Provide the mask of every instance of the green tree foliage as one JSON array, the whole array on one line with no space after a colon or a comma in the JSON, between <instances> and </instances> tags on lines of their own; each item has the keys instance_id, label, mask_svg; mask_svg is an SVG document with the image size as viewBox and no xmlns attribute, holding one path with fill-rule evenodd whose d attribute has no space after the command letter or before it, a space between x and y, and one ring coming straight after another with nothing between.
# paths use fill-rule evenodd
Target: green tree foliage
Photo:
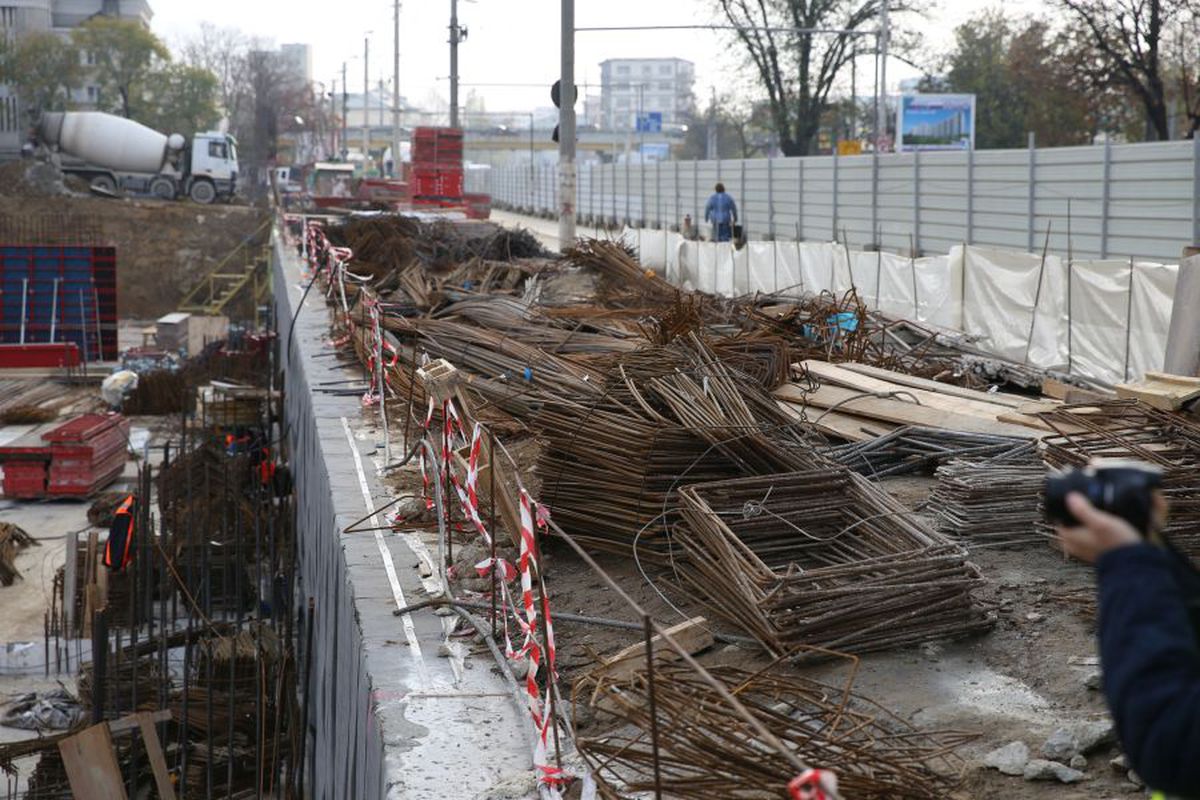
<instances>
[{"instance_id":1,"label":"green tree foliage","mask_svg":"<svg viewBox=\"0 0 1200 800\"><path fill-rule=\"evenodd\" d=\"M22 105L29 110L65 110L70 104L71 92L81 86L82 72L78 51L56 34L37 32L13 39L0 38L0 82L14 86Z\"/></svg>"},{"instance_id":2,"label":"green tree foliage","mask_svg":"<svg viewBox=\"0 0 1200 800\"><path fill-rule=\"evenodd\" d=\"M72 40L77 49L90 54L94 65L96 81L100 88L99 107L129 117L142 95L153 88L151 78L159 62L170 61L170 53L162 41L138 21L96 16L71 32Z\"/></svg>"},{"instance_id":3,"label":"green tree foliage","mask_svg":"<svg viewBox=\"0 0 1200 800\"><path fill-rule=\"evenodd\" d=\"M1089 143L1096 129L1098 112L1095 102L1066 57L1071 45L1067 38L1052 31L1045 21L1032 18L1012 20L996 9L978 15L956 29L956 47L948 57L944 78L925 80L922 89L976 95L976 147L981 148L1011 148L1025 146L1028 132L1033 131L1040 146L1059 146Z\"/></svg>"},{"instance_id":4,"label":"green tree foliage","mask_svg":"<svg viewBox=\"0 0 1200 800\"><path fill-rule=\"evenodd\" d=\"M164 63L151 73L148 80L149 89L138 98L132 116L140 122L165 133L177 132L190 136L195 132L212 129L220 121L220 113L217 107L218 79L209 70L177 63Z\"/></svg>"}]
</instances>

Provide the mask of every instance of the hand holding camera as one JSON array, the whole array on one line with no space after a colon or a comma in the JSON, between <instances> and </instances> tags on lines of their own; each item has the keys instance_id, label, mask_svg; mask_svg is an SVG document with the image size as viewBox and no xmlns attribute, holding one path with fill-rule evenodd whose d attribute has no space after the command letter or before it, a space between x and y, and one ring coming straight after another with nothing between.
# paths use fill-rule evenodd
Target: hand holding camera
<instances>
[{"instance_id":1,"label":"hand holding camera","mask_svg":"<svg viewBox=\"0 0 1200 800\"><path fill-rule=\"evenodd\" d=\"M1162 476L1157 468L1139 462L1098 460L1082 470L1071 470L1049 476L1046 482L1046 515L1055 524L1064 552L1091 564L1108 550L1139 543L1159 528L1165 518L1166 504L1160 491Z\"/></svg>"}]
</instances>

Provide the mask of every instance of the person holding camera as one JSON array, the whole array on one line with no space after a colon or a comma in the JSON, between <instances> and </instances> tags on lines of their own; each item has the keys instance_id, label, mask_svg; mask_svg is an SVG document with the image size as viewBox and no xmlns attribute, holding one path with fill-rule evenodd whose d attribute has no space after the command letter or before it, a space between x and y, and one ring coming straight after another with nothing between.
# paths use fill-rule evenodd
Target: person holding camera
<instances>
[{"instance_id":1,"label":"person holding camera","mask_svg":"<svg viewBox=\"0 0 1200 800\"><path fill-rule=\"evenodd\" d=\"M1156 479L1139 488L1140 498L1125 492L1122 486L1104 485L1103 479L1082 491L1070 491L1062 497L1066 513L1051 512L1064 552L1096 566L1099 602L1098 633L1104 692L1122 747L1136 774L1162 798L1200 797L1200 629L1200 574L1159 532L1165 522L1167 507ZM1051 482L1047 483L1047 508L1051 507Z\"/></svg>"}]
</instances>

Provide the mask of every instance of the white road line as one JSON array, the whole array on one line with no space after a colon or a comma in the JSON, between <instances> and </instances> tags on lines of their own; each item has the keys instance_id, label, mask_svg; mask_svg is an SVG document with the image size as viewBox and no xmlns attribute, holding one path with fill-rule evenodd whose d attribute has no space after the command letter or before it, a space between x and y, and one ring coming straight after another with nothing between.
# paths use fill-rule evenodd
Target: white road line
<instances>
[{"instance_id":1,"label":"white road line","mask_svg":"<svg viewBox=\"0 0 1200 800\"><path fill-rule=\"evenodd\" d=\"M363 468L361 454L356 444L346 417L340 417L351 450L354 456L354 462L366 509L370 512L372 525L375 529L373 532L390 585L397 610L408 606L404 597L395 568L392 556L385 542L378 516L374 511L374 507ZM402 614L402 619L406 639L414 657L421 660L422 655L411 614Z\"/></svg>"}]
</instances>

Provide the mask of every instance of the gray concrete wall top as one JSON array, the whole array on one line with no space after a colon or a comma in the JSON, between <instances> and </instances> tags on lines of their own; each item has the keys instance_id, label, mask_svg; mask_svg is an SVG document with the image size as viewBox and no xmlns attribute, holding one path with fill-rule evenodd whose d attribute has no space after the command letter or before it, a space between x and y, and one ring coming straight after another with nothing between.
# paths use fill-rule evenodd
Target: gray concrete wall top
<instances>
[{"instance_id":1,"label":"gray concrete wall top","mask_svg":"<svg viewBox=\"0 0 1200 800\"><path fill-rule=\"evenodd\" d=\"M532 796L536 788L529 743L530 719L515 703L509 684L497 674L490 653L446 656L461 649L444 647L450 619L425 610L397 618L395 609L424 599L439 587L436 579L420 578L419 562L432 566L431 545L415 532L369 531L344 534L345 529L391 499L376 478L383 451L383 431L356 398L321 391L330 382L361 378L362 366L337 354L329 342L331 316L321 293L315 288L300 305L304 287L300 259L276 232L274 256L274 292L284 363L291 465L298 495L297 542L299 606L312 596L316 604L311 676L306 684L310 699L307 796L323 798L380 798L436 800L495 796L492 787L504 784L506 797L519 797L511 787L527 785ZM364 528L386 525L380 514L364 523ZM298 307L300 312L290 338L289 325Z\"/></svg>"}]
</instances>

